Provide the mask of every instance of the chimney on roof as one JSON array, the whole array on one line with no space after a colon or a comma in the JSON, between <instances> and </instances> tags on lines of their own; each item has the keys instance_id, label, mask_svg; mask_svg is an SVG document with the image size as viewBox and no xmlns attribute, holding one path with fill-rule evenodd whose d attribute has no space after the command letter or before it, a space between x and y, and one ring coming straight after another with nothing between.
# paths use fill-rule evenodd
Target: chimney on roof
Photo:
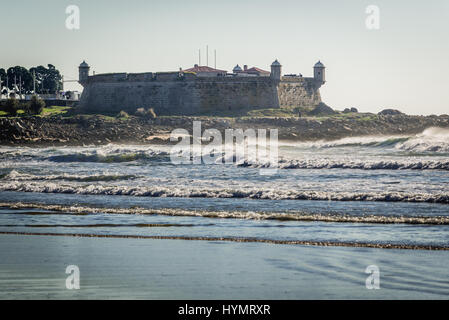
<instances>
[{"instance_id":1,"label":"chimney on roof","mask_svg":"<svg viewBox=\"0 0 449 320\"><path fill-rule=\"evenodd\" d=\"M244 71L247 71L248 67L247 65L244 65Z\"/></svg>"},{"instance_id":2,"label":"chimney on roof","mask_svg":"<svg viewBox=\"0 0 449 320\"><path fill-rule=\"evenodd\" d=\"M194 67L197 68L198 66L198 64L195 64Z\"/></svg>"}]
</instances>

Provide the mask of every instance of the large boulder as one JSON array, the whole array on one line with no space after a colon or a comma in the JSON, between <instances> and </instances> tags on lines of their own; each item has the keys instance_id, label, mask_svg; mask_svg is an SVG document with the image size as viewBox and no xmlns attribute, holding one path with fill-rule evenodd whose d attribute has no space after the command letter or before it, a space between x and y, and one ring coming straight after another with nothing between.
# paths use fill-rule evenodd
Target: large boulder
<instances>
[{"instance_id":1,"label":"large boulder","mask_svg":"<svg viewBox=\"0 0 449 320\"><path fill-rule=\"evenodd\" d=\"M377 114L380 115L399 115L404 114L400 111L395 109L385 109L381 111Z\"/></svg>"},{"instance_id":2,"label":"large boulder","mask_svg":"<svg viewBox=\"0 0 449 320\"><path fill-rule=\"evenodd\" d=\"M343 111L343 113L358 113L358 109L354 107L350 108L345 108Z\"/></svg>"},{"instance_id":3,"label":"large boulder","mask_svg":"<svg viewBox=\"0 0 449 320\"><path fill-rule=\"evenodd\" d=\"M315 116L322 115L332 115L336 113L332 108L321 102L311 111L310 110L309 115Z\"/></svg>"}]
</instances>

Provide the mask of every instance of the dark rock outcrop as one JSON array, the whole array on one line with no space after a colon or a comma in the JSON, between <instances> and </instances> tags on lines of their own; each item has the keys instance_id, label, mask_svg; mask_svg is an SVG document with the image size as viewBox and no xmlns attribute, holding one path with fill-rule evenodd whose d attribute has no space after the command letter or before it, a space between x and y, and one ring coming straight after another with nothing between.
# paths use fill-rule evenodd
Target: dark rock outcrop
<instances>
[{"instance_id":1,"label":"dark rock outcrop","mask_svg":"<svg viewBox=\"0 0 449 320\"><path fill-rule=\"evenodd\" d=\"M168 143L170 131L179 128L192 132L193 121L201 121L202 129L216 129L223 133L227 128L256 129L278 129L279 139L286 139L299 141L332 140L350 136L385 135L411 135L420 133L430 127L438 127L449 128L449 116L409 116L401 113L392 116L369 114L362 113L340 117L324 117L316 118L312 117L258 118L245 117L241 118L228 118L162 117L151 119L131 116L125 119L116 119L99 116L87 116L79 115L67 118L59 117L42 118L38 117L16 118L0 118L0 144L7 145L74 145L118 143Z\"/></svg>"},{"instance_id":2,"label":"dark rock outcrop","mask_svg":"<svg viewBox=\"0 0 449 320\"><path fill-rule=\"evenodd\" d=\"M358 109L354 107L350 107L352 108L345 108L343 111L343 113L358 113Z\"/></svg>"},{"instance_id":3,"label":"dark rock outcrop","mask_svg":"<svg viewBox=\"0 0 449 320\"><path fill-rule=\"evenodd\" d=\"M308 113L313 116L317 116L322 115L320 116L327 115L331 115L336 113L332 108L328 106L324 103L320 103L311 111Z\"/></svg>"},{"instance_id":4,"label":"dark rock outcrop","mask_svg":"<svg viewBox=\"0 0 449 320\"><path fill-rule=\"evenodd\" d=\"M400 111L395 109L385 109L381 111L377 114L380 115L398 115L405 114Z\"/></svg>"}]
</instances>

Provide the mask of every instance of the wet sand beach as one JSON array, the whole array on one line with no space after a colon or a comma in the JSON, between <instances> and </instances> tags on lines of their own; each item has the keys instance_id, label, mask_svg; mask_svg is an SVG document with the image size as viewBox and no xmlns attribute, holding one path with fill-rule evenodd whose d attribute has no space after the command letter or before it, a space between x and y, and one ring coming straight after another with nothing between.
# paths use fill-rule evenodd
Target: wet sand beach
<instances>
[{"instance_id":1,"label":"wet sand beach","mask_svg":"<svg viewBox=\"0 0 449 320\"><path fill-rule=\"evenodd\" d=\"M249 243L228 243L216 241L206 242L171 240L122 239L34 236L0 235L0 299L207 299L212 296L217 299L415 299L447 299L449 295L448 269L449 252L369 249L360 248L312 247ZM381 271L381 290L368 290L365 286L365 267L374 264L378 265ZM67 266L75 263L80 268L80 290L67 290L65 283L68 276L65 272Z\"/></svg>"}]
</instances>

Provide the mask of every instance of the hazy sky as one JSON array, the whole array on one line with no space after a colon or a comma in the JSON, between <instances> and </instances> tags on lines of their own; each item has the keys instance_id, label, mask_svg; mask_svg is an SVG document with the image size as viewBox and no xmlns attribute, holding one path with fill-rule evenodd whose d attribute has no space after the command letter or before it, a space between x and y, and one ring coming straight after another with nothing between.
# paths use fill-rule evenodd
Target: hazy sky
<instances>
[{"instance_id":1,"label":"hazy sky","mask_svg":"<svg viewBox=\"0 0 449 320\"><path fill-rule=\"evenodd\" d=\"M77 0L16 0L12 1L0 0L0 28L4 38L0 47L0 67L5 68L16 65L30 66L53 64L63 73L66 79L78 79L77 67L84 58L96 73L120 72L175 71L180 67L187 68L198 62L198 49L202 48L202 64L205 64L206 45L209 45L209 65L213 65L213 50L217 49L217 67L231 71L236 64L254 66L268 70L272 61L277 58L283 64L283 73L301 73L305 76L312 76L312 66L320 59L326 66L327 82L321 89L322 100L336 109L355 106L362 111L376 112L389 106L413 114L449 113L449 0L418 1L394 0L313 0L272 0L165 0L161 1L143 0ZM68 30L65 25L66 15L65 10L68 5L78 5L80 9L80 30ZM370 4L380 7L380 30L367 30L365 22L368 15L365 11ZM80 88L76 83L66 83L66 89Z\"/></svg>"}]
</instances>

